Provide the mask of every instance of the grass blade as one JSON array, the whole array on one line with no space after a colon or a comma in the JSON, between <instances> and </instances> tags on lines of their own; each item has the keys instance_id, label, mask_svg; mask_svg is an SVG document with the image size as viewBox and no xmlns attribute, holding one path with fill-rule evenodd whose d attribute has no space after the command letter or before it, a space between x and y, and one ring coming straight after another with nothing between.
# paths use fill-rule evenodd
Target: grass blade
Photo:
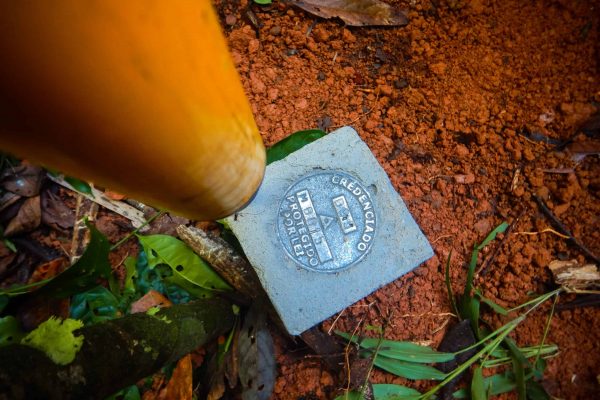
<instances>
[{"instance_id":1,"label":"grass blade","mask_svg":"<svg viewBox=\"0 0 600 400\"><path fill-rule=\"evenodd\" d=\"M487 400L487 392L486 390L481 366L478 366L474 371L472 380L471 385L471 396L472 400Z\"/></svg>"},{"instance_id":2,"label":"grass blade","mask_svg":"<svg viewBox=\"0 0 600 400\"><path fill-rule=\"evenodd\" d=\"M457 306L454 294L452 289L450 277L450 264L452 252L452 249L451 249L448 256L446 263L445 274L445 282L447 289L448 294L450 303L455 313L459 318L461 317Z\"/></svg>"},{"instance_id":3,"label":"grass blade","mask_svg":"<svg viewBox=\"0 0 600 400\"><path fill-rule=\"evenodd\" d=\"M484 385L487 393L494 396L510 392L514 390L516 386L514 380L514 375L510 372L501 374L497 374L484 378ZM461 389L453 393L453 398L458 399L465 399L470 398L467 389Z\"/></svg>"},{"instance_id":4,"label":"grass blade","mask_svg":"<svg viewBox=\"0 0 600 400\"><path fill-rule=\"evenodd\" d=\"M417 399L421 394L420 392L414 389L405 386L392 384L373 384L373 392L375 400L410 400Z\"/></svg>"},{"instance_id":5,"label":"grass blade","mask_svg":"<svg viewBox=\"0 0 600 400\"><path fill-rule=\"evenodd\" d=\"M426 346L422 346L411 342L373 339L374 338L363 338L353 337L345 332L336 331L336 334L356 344L359 344L361 348L368 350L374 350L381 341L378 354L389 358L416 363L434 363L450 361L455 357L453 353L443 353Z\"/></svg>"},{"instance_id":6,"label":"grass blade","mask_svg":"<svg viewBox=\"0 0 600 400\"><path fill-rule=\"evenodd\" d=\"M379 355L375 357L374 365L382 369L395 375L409 379L418 380L442 380L446 378L446 374L430 366L421 364L407 362Z\"/></svg>"},{"instance_id":7,"label":"grass blade","mask_svg":"<svg viewBox=\"0 0 600 400\"><path fill-rule=\"evenodd\" d=\"M497 313L503 315L508 315L508 310L489 299L484 296L483 295L479 289L475 288L474 287L474 292L478 297L481 301L488 305L493 310Z\"/></svg>"}]
</instances>

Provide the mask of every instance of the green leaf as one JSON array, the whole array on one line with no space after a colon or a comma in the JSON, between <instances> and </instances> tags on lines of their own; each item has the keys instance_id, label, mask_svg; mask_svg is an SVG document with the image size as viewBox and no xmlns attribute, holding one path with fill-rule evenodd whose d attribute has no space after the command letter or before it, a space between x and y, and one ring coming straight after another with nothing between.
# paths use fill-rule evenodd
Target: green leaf
<instances>
[{"instance_id":1,"label":"green leaf","mask_svg":"<svg viewBox=\"0 0 600 400\"><path fill-rule=\"evenodd\" d=\"M174 237L166 235L157 235L145 236L137 235L140 241L148 258L148 263L151 268L159 263L163 263L169 266L172 270L174 275L178 275L192 284L208 290L231 290L230 286L224 281L197 255L183 242Z\"/></svg>"},{"instance_id":2,"label":"green leaf","mask_svg":"<svg viewBox=\"0 0 600 400\"><path fill-rule=\"evenodd\" d=\"M513 371L515 378L516 386L519 400L526 400L525 368L525 367L530 365L528 361L522 353L516 344L512 339L507 337L504 342L508 347L510 356L512 360L513 366Z\"/></svg>"},{"instance_id":3,"label":"green leaf","mask_svg":"<svg viewBox=\"0 0 600 400\"><path fill-rule=\"evenodd\" d=\"M484 385L486 393L488 393L493 396L513 391L516 387L512 373L508 372L510 373L497 374L484 378ZM453 393L453 398L458 399L465 399L469 398L467 390L461 389Z\"/></svg>"},{"instance_id":4,"label":"green leaf","mask_svg":"<svg viewBox=\"0 0 600 400\"><path fill-rule=\"evenodd\" d=\"M106 400L140 400L141 398L139 390L136 385L133 385L121 390L105 399Z\"/></svg>"},{"instance_id":5,"label":"green leaf","mask_svg":"<svg viewBox=\"0 0 600 400\"><path fill-rule=\"evenodd\" d=\"M541 384L533 380L528 380L526 384L527 396L528 400L550 400L551 398L545 390Z\"/></svg>"},{"instance_id":6,"label":"green leaf","mask_svg":"<svg viewBox=\"0 0 600 400\"><path fill-rule=\"evenodd\" d=\"M479 325L480 301L474 297L462 295L460 299L458 305L459 310L462 318L470 320L473 331L475 335L478 339L480 338Z\"/></svg>"},{"instance_id":7,"label":"green leaf","mask_svg":"<svg viewBox=\"0 0 600 400\"><path fill-rule=\"evenodd\" d=\"M473 286L473 282L475 270L477 264L478 256L479 252L488 244L495 239L498 234L503 232L507 229L509 225L505 222L503 222L490 232L483 242L475 246L471 256L471 259L468 267L467 278L464 292L463 297L470 296Z\"/></svg>"},{"instance_id":8,"label":"green leaf","mask_svg":"<svg viewBox=\"0 0 600 400\"><path fill-rule=\"evenodd\" d=\"M9 297L6 295L0 294L0 313L2 313L2 312L7 305L9 301Z\"/></svg>"},{"instance_id":9,"label":"green leaf","mask_svg":"<svg viewBox=\"0 0 600 400\"><path fill-rule=\"evenodd\" d=\"M86 182L82 180L76 178L65 176L65 181L70 184L73 188L79 192L93 196L92 190L90 185Z\"/></svg>"},{"instance_id":10,"label":"green leaf","mask_svg":"<svg viewBox=\"0 0 600 400\"><path fill-rule=\"evenodd\" d=\"M379 355L375 357L374 365L386 371L401 377L409 379L417 380L421 379L426 380L442 380L448 375L430 366L426 365L402 361Z\"/></svg>"},{"instance_id":11,"label":"green leaf","mask_svg":"<svg viewBox=\"0 0 600 400\"><path fill-rule=\"evenodd\" d=\"M72 333L83 326L82 322L77 320L69 319L62 321L54 317L51 317L22 339L21 343L28 346L36 348L44 352L55 363L61 365L66 365L72 362L83 343L84 339L82 335L76 336Z\"/></svg>"},{"instance_id":12,"label":"green leaf","mask_svg":"<svg viewBox=\"0 0 600 400\"><path fill-rule=\"evenodd\" d=\"M501 224L497 226L494 230L492 230L484 240L482 243L477 246L477 250L481 250L486 246L492 241L495 240L497 235L501 233L504 233L509 226L510 225L506 222L502 222Z\"/></svg>"},{"instance_id":13,"label":"green leaf","mask_svg":"<svg viewBox=\"0 0 600 400\"><path fill-rule=\"evenodd\" d=\"M24 334L17 320L12 316L7 316L0 319L0 347L3 346L19 342Z\"/></svg>"},{"instance_id":14,"label":"green leaf","mask_svg":"<svg viewBox=\"0 0 600 400\"><path fill-rule=\"evenodd\" d=\"M137 275L136 265L138 260L134 257L128 256L123 263L125 268L126 274L124 281L123 291L123 295L133 295L136 291L134 279Z\"/></svg>"},{"instance_id":15,"label":"green leaf","mask_svg":"<svg viewBox=\"0 0 600 400\"><path fill-rule=\"evenodd\" d=\"M18 252L17 251L17 249L14 243L10 240L6 238L3 239L3 244L10 250L14 253Z\"/></svg>"},{"instance_id":16,"label":"green leaf","mask_svg":"<svg viewBox=\"0 0 600 400\"><path fill-rule=\"evenodd\" d=\"M478 366L474 371L472 380L471 385L471 400L487 400L487 392L486 390L481 366Z\"/></svg>"},{"instance_id":17,"label":"green leaf","mask_svg":"<svg viewBox=\"0 0 600 400\"><path fill-rule=\"evenodd\" d=\"M447 262L446 260L445 277L445 282L448 293L450 303L452 306L452 308L457 316L460 316L458 308L456 303L456 299L452 289L450 275L450 264L452 252L452 248L448 255Z\"/></svg>"},{"instance_id":18,"label":"green leaf","mask_svg":"<svg viewBox=\"0 0 600 400\"><path fill-rule=\"evenodd\" d=\"M108 258L110 245L106 237L101 233L92 225L88 224L91 235L89 244L81 257L77 262L53 279L41 289L55 297L65 297L88 290L98 284L97 280L101 277L110 280L112 276L112 270Z\"/></svg>"},{"instance_id":19,"label":"green leaf","mask_svg":"<svg viewBox=\"0 0 600 400\"><path fill-rule=\"evenodd\" d=\"M288 155L298 150L308 144L326 135L326 133L317 129L310 130L305 130L296 132L284 139L278 142L268 149L266 153L266 164L268 165L284 158Z\"/></svg>"},{"instance_id":20,"label":"green leaf","mask_svg":"<svg viewBox=\"0 0 600 400\"><path fill-rule=\"evenodd\" d=\"M408 400L417 399L421 394L420 392L414 389L405 386L392 384L373 384L373 392L375 400Z\"/></svg>"},{"instance_id":21,"label":"green leaf","mask_svg":"<svg viewBox=\"0 0 600 400\"><path fill-rule=\"evenodd\" d=\"M102 286L97 287L76 295L72 297L70 311L70 318L77 319L83 321L85 325L97 323L116 318L119 313L119 301L110 291Z\"/></svg>"},{"instance_id":22,"label":"green leaf","mask_svg":"<svg viewBox=\"0 0 600 400\"><path fill-rule=\"evenodd\" d=\"M272 4L272 0L253 0L256 4L263 5L267 5Z\"/></svg>"},{"instance_id":23,"label":"green leaf","mask_svg":"<svg viewBox=\"0 0 600 400\"><path fill-rule=\"evenodd\" d=\"M200 299L212 297L214 293L213 291L200 287L192 283L185 279L181 276L177 274L173 274L172 276L166 277L165 276L164 281L172 285L175 285L189 293L196 298Z\"/></svg>"},{"instance_id":24,"label":"green leaf","mask_svg":"<svg viewBox=\"0 0 600 400\"><path fill-rule=\"evenodd\" d=\"M483 296L479 289L475 288L474 289L475 294L479 297L479 299L491 308L497 313L503 315L508 315L508 310L494 302L494 301Z\"/></svg>"},{"instance_id":25,"label":"green leaf","mask_svg":"<svg viewBox=\"0 0 600 400\"><path fill-rule=\"evenodd\" d=\"M416 344L410 342L398 341L394 341L382 339L379 349L378 354L390 358L407 361L415 363L430 363L445 362L454 359L454 354L438 352L429 347ZM361 348L369 350L376 350L380 339L353 337L347 333L336 330L336 334L354 343L359 344Z\"/></svg>"}]
</instances>

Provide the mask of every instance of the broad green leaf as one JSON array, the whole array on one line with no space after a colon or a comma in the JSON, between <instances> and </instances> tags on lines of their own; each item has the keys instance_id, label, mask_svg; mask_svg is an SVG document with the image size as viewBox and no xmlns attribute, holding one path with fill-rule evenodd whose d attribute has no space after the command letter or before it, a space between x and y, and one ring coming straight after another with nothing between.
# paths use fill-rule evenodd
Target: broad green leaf
<instances>
[{"instance_id":1,"label":"broad green leaf","mask_svg":"<svg viewBox=\"0 0 600 400\"><path fill-rule=\"evenodd\" d=\"M6 238L3 239L3 244L10 250L14 253L18 252L17 251L17 249L14 243L10 240Z\"/></svg>"},{"instance_id":2,"label":"broad green leaf","mask_svg":"<svg viewBox=\"0 0 600 400\"><path fill-rule=\"evenodd\" d=\"M41 324L22 339L21 343L45 352L48 357L57 364L62 365L66 365L72 362L83 344L84 338L82 335L76 336L72 333L84 325L81 321L71 319L61 320L54 317L51 317Z\"/></svg>"},{"instance_id":3,"label":"broad green leaf","mask_svg":"<svg viewBox=\"0 0 600 400\"><path fill-rule=\"evenodd\" d=\"M169 300L175 304L187 303L193 299L190 294L179 286L167 282L167 279L173 276L174 274L171 268L164 264L161 264L151 269L148 263L145 251L140 250L136 265L136 275L134 278L136 292L129 302L134 300L151 290L155 290L166 296ZM198 290L205 290L196 286ZM122 308L128 309L128 305ZM195 286L190 283L189 286ZM185 281L182 277L181 279Z\"/></svg>"},{"instance_id":4,"label":"broad green leaf","mask_svg":"<svg viewBox=\"0 0 600 400\"><path fill-rule=\"evenodd\" d=\"M493 396L513 391L516 387L512 373L503 373L494 375L484 378L484 383L486 392ZM453 398L458 399L465 399L470 398L466 389L461 389L453 393Z\"/></svg>"},{"instance_id":5,"label":"broad green leaf","mask_svg":"<svg viewBox=\"0 0 600 400\"><path fill-rule=\"evenodd\" d=\"M110 281L112 277L112 272L108 257L110 245L106 237L101 233L92 225L88 224L91 235L89 244L81 257L77 262L53 279L41 289L55 297L65 297L85 291L97 285L98 278L102 277Z\"/></svg>"},{"instance_id":6,"label":"broad green leaf","mask_svg":"<svg viewBox=\"0 0 600 400\"><path fill-rule=\"evenodd\" d=\"M471 384L471 400L487 400L487 392L485 386L482 370L482 367L478 366L474 371Z\"/></svg>"},{"instance_id":7,"label":"broad green leaf","mask_svg":"<svg viewBox=\"0 0 600 400\"><path fill-rule=\"evenodd\" d=\"M210 290L200 287L190 282L177 274L173 274L172 276L166 277L165 276L164 281L170 284L175 285L186 291L198 299L209 298L213 296L214 292Z\"/></svg>"},{"instance_id":8,"label":"broad green leaf","mask_svg":"<svg viewBox=\"0 0 600 400\"><path fill-rule=\"evenodd\" d=\"M266 163L267 165L284 158L288 155L310 143L326 135L326 133L317 129L313 129L311 130L305 130L296 132L284 139L278 142L268 149L266 153Z\"/></svg>"},{"instance_id":9,"label":"broad green leaf","mask_svg":"<svg viewBox=\"0 0 600 400\"><path fill-rule=\"evenodd\" d=\"M414 389L405 386L390 384L372 384L374 399L377 400L417 400L421 394L421 393ZM335 400L363 400L359 391L351 391L335 397Z\"/></svg>"},{"instance_id":10,"label":"broad green leaf","mask_svg":"<svg viewBox=\"0 0 600 400\"><path fill-rule=\"evenodd\" d=\"M197 255L183 242L174 237L166 235L157 235L145 236L137 235L140 241L148 258L148 263L151 268L159 263L163 263L171 267L174 275L178 275L182 278L195 285L210 290L231 290L230 286L224 281Z\"/></svg>"},{"instance_id":11,"label":"broad green leaf","mask_svg":"<svg viewBox=\"0 0 600 400\"><path fill-rule=\"evenodd\" d=\"M445 362L454 359L454 354L438 352L429 347L403 341L393 341L382 339L380 345L378 354L385 357L417 363L430 363ZM358 344L365 349L372 350L376 349L380 340L371 338L363 338L353 337L345 332L336 331L336 334L354 343Z\"/></svg>"},{"instance_id":12,"label":"broad green leaf","mask_svg":"<svg viewBox=\"0 0 600 400\"><path fill-rule=\"evenodd\" d=\"M97 323L116 318L119 313L119 301L109 290L102 286L98 286L85 292L74 295L71 300L70 315L71 318L81 320L87 325Z\"/></svg>"},{"instance_id":13,"label":"broad green leaf","mask_svg":"<svg viewBox=\"0 0 600 400\"><path fill-rule=\"evenodd\" d=\"M386 371L401 377L409 379L417 380L421 379L426 380L442 380L448 375L430 366L426 365L408 362L377 355L375 358L374 365Z\"/></svg>"},{"instance_id":14,"label":"broad green leaf","mask_svg":"<svg viewBox=\"0 0 600 400\"><path fill-rule=\"evenodd\" d=\"M253 0L256 4L263 5L267 5L272 4L272 0Z\"/></svg>"},{"instance_id":15,"label":"broad green leaf","mask_svg":"<svg viewBox=\"0 0 600 400\"><path fill-rule=\"evenodd\" d=\"M82 180L76 178L65 176L65 181L71 185L74 189L82 193L88 194L89 195L93 195L93 193L91 189L91 186L86 182Z\"/></svg>"},{"instance_id":16,"label":"broad green leaf","mask_svg":"<svg viewBox=\"0 0 600 400\"><path fill-rule=\"evenodd\" d=\"M550 400L551 398L545 390L541 384L531 379L526 382L527 398L530 400Z\"/></svg>"},{"instance_id":17,"label":"broad green leaf","mask_svg":"<svg viewBox=\"0 0 600 400\"><path fill-rule=\"evenodd\" d=\"M503 315L508 315L508 310L489 299L483 296L479 289L475 288L474 291L481 301L488 305L491 308L497 313Z\"/></svg>"},{"instance_id":18,"label":"broad green leaf","mask_svg":"<svg viewBox=\"0 0 600 400\"><path fill-rule=\"evenodd\" d=\"M417 399L421 394L420 392L414 389L405 386L392 384L373 384L373 392L375 400L408 400Z\"/></svg>"},{"instance_id":19,"label":"broad green leaf","mask_svg":"<svg viewBox=\"0 0 600 400\"><path fill-rule=\"evenodd\" d=\"M351 392L346 392L336 397L334 400L364 400L364 396L361 396L361 393L357 391L349 391Z\"/></svg>"},{"instance_id":20,"label":"broad green leaf","mask_svg":"<svg viewBox=\"0 0 600 400\"><path fill-rule=\"evenodd\" d=\"M24 334L17 320L12 316L7 316L0 319L0 347L6 345L15 343L19 343L19 342Z\"/></svg>"}]
</instances>

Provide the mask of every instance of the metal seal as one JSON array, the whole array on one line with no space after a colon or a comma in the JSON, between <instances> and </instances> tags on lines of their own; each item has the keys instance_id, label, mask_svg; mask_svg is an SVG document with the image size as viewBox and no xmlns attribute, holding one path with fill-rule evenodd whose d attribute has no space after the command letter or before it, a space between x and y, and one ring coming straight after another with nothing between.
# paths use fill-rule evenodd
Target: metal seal
<instances>
[{"instance_id":1,"label":"metal seal","mask_svg":"<svg viewBox=\"0 0 600 400\"><path fill-rule=\"evenodd\" d=\"M356 178L347 173L339 171L329 171L311 174L301 178L288 188L281 201L278 212L277 224L279 240L288 256L298 265L311 271L328 273L341 271L359 262L369 251L374 241L377 228L376 206L367 188Z\"/></svg>"}]
</instances>

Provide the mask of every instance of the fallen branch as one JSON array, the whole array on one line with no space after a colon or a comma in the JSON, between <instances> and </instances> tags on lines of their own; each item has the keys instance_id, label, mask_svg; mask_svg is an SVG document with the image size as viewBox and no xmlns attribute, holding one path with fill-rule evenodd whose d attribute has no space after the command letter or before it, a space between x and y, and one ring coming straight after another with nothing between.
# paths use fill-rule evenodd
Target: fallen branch
<instances>
[{"instance_id":1,"label":"fallen branch","mask_svg":"<svg viewBox=\"0 0 600 400\"><path fill-rule=\"evenodd\" d=\"M176 361L188 353L231 329L234 319L231 303L222 299L215 298L163 309L153 316L142 313L134 314L118 319L85 327L76 331L74 335L83 335L84 343L73 362L65 366L55 364L42 351L23 345L0 346L0 398L20 400L33 398L54 399L103 399L120 389L133 384L168 364Z\"/></svg>"}]
</instances>

